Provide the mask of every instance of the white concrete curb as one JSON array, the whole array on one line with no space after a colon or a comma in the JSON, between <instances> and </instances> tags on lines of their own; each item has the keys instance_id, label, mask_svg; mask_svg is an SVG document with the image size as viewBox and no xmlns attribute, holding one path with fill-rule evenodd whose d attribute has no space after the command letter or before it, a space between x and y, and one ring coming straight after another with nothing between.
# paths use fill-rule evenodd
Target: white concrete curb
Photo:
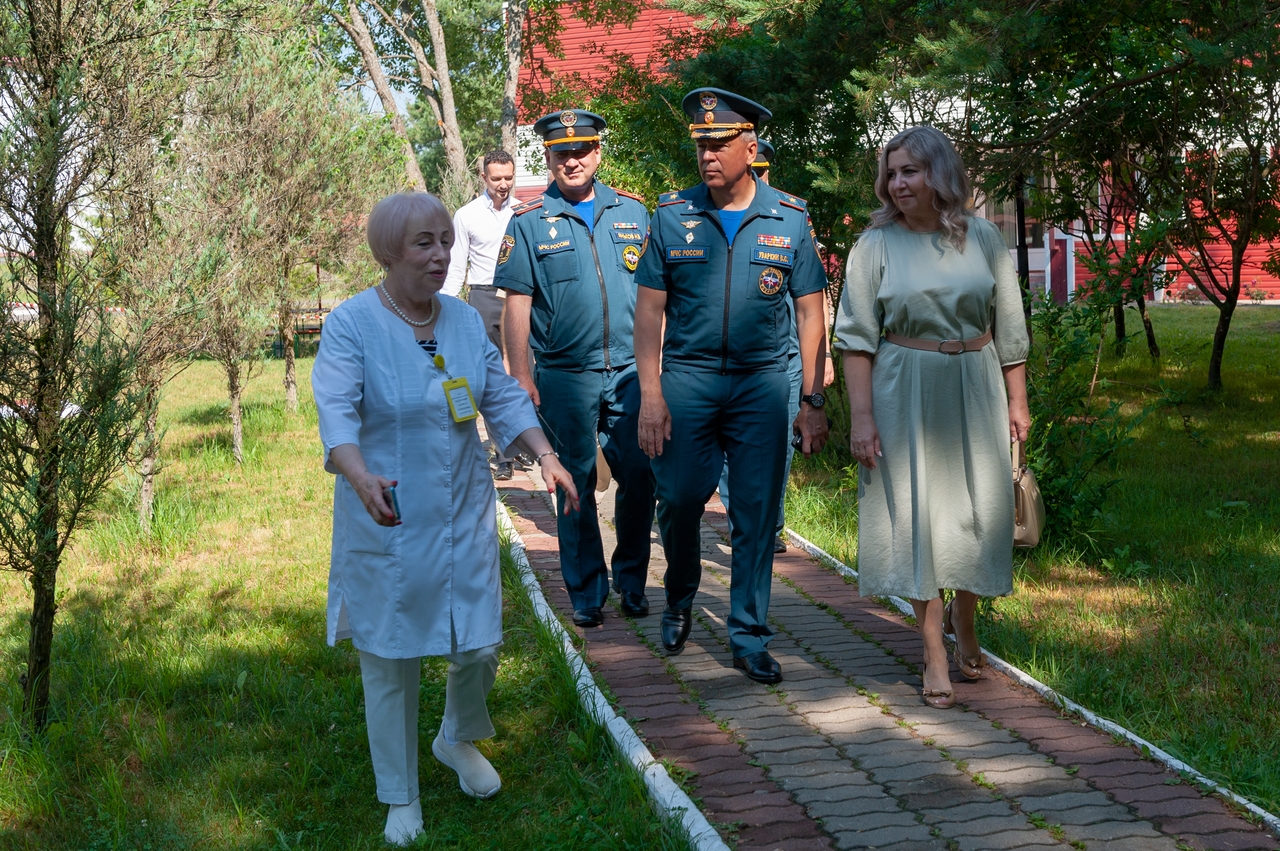
<instances>
[{"instance_id":1,"label":"white concrete curb","mask_svg":"<svg viewBox=\"0 0 1280 851\"><path fill-rule=\"evenodd\" d=\"M1139 748L1143 754L1164 764L1171 769L1187 776L1196 783L1237 804L1263 821L1276 835L1280 837L1280 818L1240 795L1208 778L1191 766L1118 724L1097 714L1060 694L1020 669L988 651L983 652L991 666L1065 710L1078 715L1087 723L1114 736L1122 738ZM857 572L788 527L785 533L794 544L836 571L857 580ZM914 616L911 604L899 597L889 597L894 606L905 615Z\"/></svg>"},{"instance_id":2,"label":"white concrete curb","mask_svg":"<svg viewBox=\"0 0 1280 851\"><path fill-rule=\"evenodd\" d=\"M556 615L547 602L537 579L530 567L523 542L511 521L505 506L497 500L498 525L510 536L513 556L537 617L561 642L562 649L576 678L579 697L584 708L595 721L607 729L616 747L642 777L654 805L663 816L680 827L696 851L731 851L689 797L671 778L664 767L656 760L627 722L616 714L596 684L591 673Z\"/></svg>"}]
</instances>

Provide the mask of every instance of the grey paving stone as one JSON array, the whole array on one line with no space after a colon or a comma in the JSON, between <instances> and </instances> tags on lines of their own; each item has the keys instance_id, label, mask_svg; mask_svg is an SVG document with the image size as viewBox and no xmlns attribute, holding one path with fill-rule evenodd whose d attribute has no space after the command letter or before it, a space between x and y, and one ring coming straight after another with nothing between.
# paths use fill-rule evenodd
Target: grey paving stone
<instances>
[{"instance_id":1,"label":"grey paving stone","mask_svg":"<svg viewBox=\"0 0 1280 851\"><path fill-rule=\"evenodd\" d=\"M1027 752L1010 754L989 758L968 758L961 752L954 752L949 751L954 758L964 759L970 772L975 774L980 772L991 776L1004 775L1022 770L1035 772L1044 769L1052 769L1046 773L1055 779L1066 779L1070 777L1063 769L1050 763L1041 755Z\"/></svg>"},{"instance_id":2,"label":"grey paving stone","mask_svg":"<svg viewBox=\"0 0 1280 851\"><path fill-rule=\"evenodd\" d=\"M1055 812L1051 820L1066 826L1083 826L1103 823L1111 821L1124 822L1133 822L1140 821L1125 807L1114 803L1104 806L1087 806L1074 808L1063 811ZM1023 811L1028 811L1025 806Z\"/></svg>"},{"instance_id":3,"label":"grey paving stone","mask_svg":"<svg viewBox=\"0 0 1280 851\"><path fill-rule=\"evenodd\" d=\"M945 807L933 806L928 807L920 806L914 797L905 801L908 806L919 809L924 815L927 822L934 823L946 822L951 823L960 823L982 818L1005 816L1013 812L1007 803L988 799L984 801L968 800L957 805ZM930 798L927 803L937 803Z\"/></svg>"},{"instance_id":4,"label":"grey paving stone","mask_svg":"<svg viewBox=\"0 0 1280 851\"><path fill-rule=\"evenodd\" d=\"M1071 778L1060 767L1045 763L1038 766L1028 766L1006 771L1000 771L982 772L987 780L999 787L1010 786L1027 785L1050 781L1062 782ZM1045 794L1054 794L1049 792Z\"/></svg>"},{"instance_id":5,"label":"grey paving stone","mask_svg":"<svg viewBox=\"0 0 1280 851\"><path fill-rule=\"evenodd\" d=\"M789 715L765 715L747 718L739 718L722 716L721 719L732 729L745 732L743 733L775 729L784 724L790 729L798 733L802 730L811 733L812 729L800 719L788 714Z\"/></svg>"},{"instance_id":6,"label":"grey paving stone","mask_svg":"<svg viewBox=\"0 0 1280 851\"><path fill-rule=\"evenodd\" d=\"M842 761L835 764L794 763L794 764L781 763L768 766L770 776L785 778L818 778L826 782L810 784L799 784L812 787L827 786L842 782L841 774L850 774L866 777L864 773Z\"/></svg>"},{"instance_id":7,"label":"grey paving stone","mask_svg":"<svg viewBox=\"0 0 1280 851\"><path fill-rule=\"evenodd\" d=\"M810 774L789 774L797 766L775 766L768 769L770 777L785 789L799 795L802 789L813 791L839 789L841 795L865 794L871 796L889 797L880 786L869 781L864 774L851 768L846 768L842 771L826 771Z\"/></svg>"},{"instance_id":8,"label":"grey paving stone","mask_svg":"<svg viewBox=\"0 0 1280 851\"><path fill-rule=\"evenodd\" d=\"M808 813L815 818L821 818L830 830L836 829L831 822L838 820L849 820L857 824L860 830L869 830L892 826L909 826L917 824L917 820L914 814L902 810L893 799L887 797L883 799L865 798L857 798L836 802L816 802L806 807Z\"/></svg>"},{"instance_id":9,"label":"grey paving stone","mask_svg":"<svg viewBox=\"0 0 1280 851\"><path fill-rule=\"evenodd\" d=\"M1075 793L1092 789L1074 778L1058 779L1040 779L1034 782L1021 783L995 782L997 791L1009 799L1020 799L1024 797L1044 797L1049 795Z\"/></svg>"},{"instance_id":10,"label":"grey paving stone","mask_svg":"<svg viewBox=\"0 0 1280 851\"><path fill-rule=\"evenodd\" d=\"M823 823L827 830L831 831L837 848L844 849L879 848L904 841L917 842L926 842L933 839L928 828L920 824L915 824L905 827L892 827L869 830L858 830L857 819L834 819Z\"/></svg>"},{"instance_id":11,"label":"grey paving stone","mask_svg":"<svg viewBox=\"0 0 1280 851\"><path fill-rule=\"evenodd\" d=\"M805 805L821 802L829 803L844 802L856 797L862 800L877 800L885 802L885 807L891 804L893 809L900 809L896 799L884 792L882 788L868 780L861 784L851 784L846 780L837 785L822 788L798 787L791 791L793 798L799 803Z\"/></svg>"},{"instance_id":12,"label":"grey paving stone","mask_svg":"<svg viewBox=\"0 0 1280 851\"><path fill-rule=\"evenodd\" d=\"M1123 839L1167 840L1169 849L1177 845L1174 839L1159 832L1148 823L1133 821L1108 821L1108 822L1084 826L1063 824L1063 831L1068 837L1089 842L1106 842L1109 849L1111 841ZM1056 820L1048 818L1051 823Z\"/></svg>"},{"instance_id":13,"label":"grey paving stone","mask_svg":"<svg viewBox=\"0 0 1280 851\"><path fill-rule=\"evenodd\" d=\"M783 711L787 711L778 702L777 698L772 694L765 692L739 695L730 697L719 698L714 701L707 701L710 709L714 703L714 712L733 712L767 706L776 707Z\"/></svg>"},{"instance_id":14,"label":"grey paving stone","mask_svg":"<svg viewBox=\"0 0 1280 851\"><path fill-rule=\"evenodd\" d=\"M815 735L795 735L793 731L787 730L784 726L777 735L764 735L759 731L753 731L745 737L744 747L750 753L756 754L763 751L774 752L786 752L798 749L810 750L827 747L827 743L821 738ZM833 758L837 758L834 749L830 749Z\"/></svg>"},{"instance_id":15,"label":"grey paving stone","mask_svg":"<svg viewBox=\"0 0 1280 851\"><path fill-rule=\"evenodd\" d=\"M936 750L913 743L903 743L903 747L872 750L861 755L858 760L860 768L870 771L918 763L932 763L945 761Z\"/></svg>"},{"instance_id":16,"label":"grey paving stone","mask_svg":"<svg viewBox=\"0 0 1280 851\"><path fill-rule=\"evenodd\" d=\"M1034 828L1029 823L1024 815L1007 810L1005 814L989 816L961 821L949 821L944 818L926 819L934 824L949 838L958 838L964 836L984 836L1009 831L1026 831Z\"/></svg>"},{"instance_id":17,"label":"grey paving stone","mask_svg":"<svg viewBox=\"0 0 1280 851\"><path fill-rule=\"evenodd\" d=\"M1179 847L1174 838L1161 835L1157 838L1137 837L1120 838L1107 842L1105 846L1106 851L1176 851Z\"/></svg>"},{"instance_id":18,"label":"grey paving stone","mask_svg":"<svg viewBox=\"0 0 1280 851\"><path fill-rule=\"evenodd\" d=\"M965 760L971 763L975 761L993 759L999 757L1019 755L1033 755L1025 744L1014 741L990 741L980 744L972 744L967 741L963 743L957 743L954 736L947 736L945 742L939 742L940 746L945 747L952 758Z\"/></svg>"},{"instance_id":19,"label":"grey paving stone","mask_svg":"<svg viewBox=\"0 0 1280 851\"><path fill-rule=\"evenodd\" d=\"M806 747L802 748L793 748L783 751L762 751L754 754L756 760L770 766L792 765L809 762L831 764L844 762L834 748Z\"/></svg>"},{"instance_id":20,"label":"grey paving stone","mask_svg":"<svg viewBox=\"0 0 1280 851\"><path fill-rule=\"evenodd\" d=\"M905 731L892 725L885 725L852 730L830 729L823 726L822 731L833 744L851 749L869 748L886 741L899 741L908 738L909 734Z\"/></svg>"},{"instance_id":21,"label":"grey paving stone","mask_svg":"<svg viewBox=\"0 0 1280 851\"><path fill-rule=\"evenodd\" d=\"M951 775L959 777L964 777L951 763L942 760L938 760L933 762L908 764L877 769L869 771L871 778L876 782L884 784L890 784L901 781L911 781L920 779Z\"/></svg>"},{"instance_id":22,"label":"grey paving stone","mask_svg":"<svg viewBox=\"0 0 1280 851\"><path fill-rule=\"evenodd\" d=\"M1062 845L1046 833L1027 831L1008 831L1000 833L977 837L969 836L954 837L955 844L963 851L1002 851L1034 846L1055 846Z\"/></svg>"},{"instance_id":23,"label":"grey paving stone","mask_svg":"<svg viewBox=\"0 0 1280 851\"><path fill-rule=\"evenodd\" d=\"M1042 797L1032 796L1020 796L1018 800L1022 810L1029 812L1056 813L1079 807L1105 807L1113 802L1103 793L1098 791L1083 791L1054 794Z\"/></svg>"},{"instance_id":24,"label":"grey paving stone","mask_svg":"<svg viewBox=\"0 0 1280 851\"><path fill-rule=\"evenodd\" d=\"M927 841L920 841L895 843L891 845L877 847L876 851L947 851L948 846L944 839L935 839Z\"/></svg>"}]
</instances>

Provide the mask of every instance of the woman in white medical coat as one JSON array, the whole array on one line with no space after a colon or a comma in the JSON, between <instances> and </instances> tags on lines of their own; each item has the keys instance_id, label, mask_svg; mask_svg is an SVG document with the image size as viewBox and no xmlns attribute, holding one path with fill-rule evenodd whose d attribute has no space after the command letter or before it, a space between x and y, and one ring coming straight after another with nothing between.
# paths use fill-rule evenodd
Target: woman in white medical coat
<instances>
[{"instance_id":1,"label":"woman in white medical coat","mask_svg":"<svg viewBox=\"0 0 1280 851\"><path fill-rule=\"evenodd\" d=\"M463 301L439 294L449 267L453 225L442 202L428 193L401 193L381 200L370 215L367 227L369 247L386 274L382 283L342 303L326 320L312 379L327 472L336 473L327 634L328 644L350 637L360 654L369 738L379 800L390 805L384 837L394 844L407 844L422 828L417 771L417 720L421 656L442 656L450 661L443 726L432 744L433 755L456 771L464 793L488 799L500 789L499 775L471 742L494 735L485 700L495 678L502 635L499 554L493 482L476 427L476 409L483 415L489 436L502 450L513 445L539 459L549 491L561 485L577 503L572 481L552 451L527 394L504 371L501 355L489 340L479 314Z\"/></svg>"}]
</instances>

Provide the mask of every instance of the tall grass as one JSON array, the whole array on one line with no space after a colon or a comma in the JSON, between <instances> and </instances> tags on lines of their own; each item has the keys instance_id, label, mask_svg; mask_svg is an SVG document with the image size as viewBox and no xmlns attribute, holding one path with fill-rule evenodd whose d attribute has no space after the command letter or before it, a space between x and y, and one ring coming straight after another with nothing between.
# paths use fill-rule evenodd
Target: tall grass
<instances>
[{"instance_id":1,"label":"tall grass","mask_svg":"<svg viewBox=\"0 0 1280 851\"><path fill-rule=\"evenodd\" d=\"M1095 548L1083 550L1049 541L1017 558L1015 594L993 602L980 627L985 645L1070 697L1140 733L1216 779L1276 812L1280 807L1280 511L1280 309L1248 306L1237 310L1224 360L1225 393L1207 393L1205 377L1216 310L1210 307L1162 306L1150 310L1165 357L1153 364L1139 340L1118 360L1107 345L1101 371L1104 392L1133 413L1166 391L1182 401L1146 417L1115 467L1120 480L1097 521ZM854 498L846 486L847 447L836 446L815 459L797 459L788 504L788 523L852 566L856 556L856 528L850 529Z\"/></svg>"},{"instance_id":2,"label":"tall grass","mask_svg":"<svg viewBox=\"0 0 1280 851\"><path fill-rule=\"evenodd\" d=\"M279 401L280 364L273 363L247 394L245 463L239 470L231 457L222 385L212 364L197 363L172 387L161 412L167 429L153 535L143 536L132 511L136 483L125 476L75 546L63 574L54 661L54 722L44 736L25 738L19 723L19 673L26 649L26 594L17 576L0 577L0 849L380 849L385 807L377 803L364 723L357 655L347 642L331 649L324 644L324 602L328 568L332 479L321 470L314 406L289 416ZM429 749L443 710L445 666L440 659L423 664L420 773L427 828L421 847L443 849L674 849L687 847L652 813L640 783L578 706L575 685L558 647L533 616L508 557L504 558L505 646L490 706L498 736L481 745L503 776L504 789L493 801L476 802L459 792L456 775L436 762Z\"/></svg>"}]
</instances>

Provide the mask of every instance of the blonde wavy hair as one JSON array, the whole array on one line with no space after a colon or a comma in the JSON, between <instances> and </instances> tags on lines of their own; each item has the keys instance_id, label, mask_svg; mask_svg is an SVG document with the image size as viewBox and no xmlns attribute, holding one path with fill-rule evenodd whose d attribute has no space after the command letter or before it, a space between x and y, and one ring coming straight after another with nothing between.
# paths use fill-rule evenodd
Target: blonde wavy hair
<instances>
[{"instance_id":1,"label":"blonde wavy hair","mask_svg":"<svg viewBox=\"0 0 1280 851\"><path fill-rule=\"evenodd\" d=\"M872 213L869 227L875 228L902 221L903 215L888 192L888 155L899 149L904 149L913 161L924 168L926 185L934 191L934 208L940 213L940 224L944 237L960 251L964 250L971 213L969 207L972 191L964 163L950 140L933 126L919 125L902 130L884 146L880 154L878 173L875 184L875 194L882 202L882 207Z\"/></svg>"}]
</instances>

